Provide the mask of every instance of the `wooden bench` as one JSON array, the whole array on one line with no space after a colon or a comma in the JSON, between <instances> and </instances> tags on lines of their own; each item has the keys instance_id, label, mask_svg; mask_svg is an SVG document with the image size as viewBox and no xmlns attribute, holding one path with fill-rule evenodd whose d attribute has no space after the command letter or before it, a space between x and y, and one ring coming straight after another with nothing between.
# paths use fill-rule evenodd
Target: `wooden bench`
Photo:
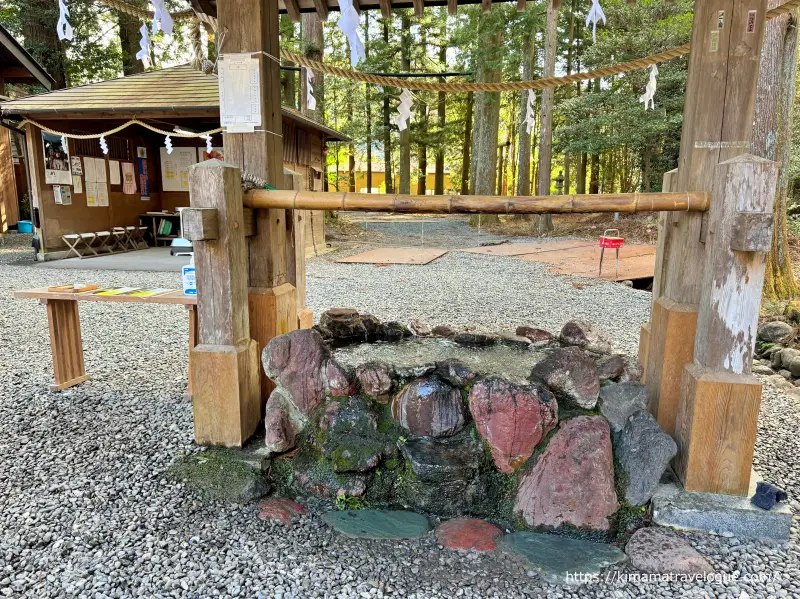
<instances>
[{"instance_id":1,"label":"wooden bench","mask_svg":"<svg viewBox=\"0 0 800 599\"><path fill-rule=\"evenodd\" d=\"M184 295L181 291L172 291L159 295L148 297L123 296L119 295L109 296L91 295L92 291L81 293L48 291L47 287L16 291L13 295L17 298L38 299L47 309L51 350L53 360L54 382L51 386L51 391L60 391L83 382L89 377L85 371L78 305L79 301L184 305L189 311L189 354L191 360L191 350L197 343L197 297ZM191 392L191 381L189 381L189 395Z\"/></svg>"}]
</instances>

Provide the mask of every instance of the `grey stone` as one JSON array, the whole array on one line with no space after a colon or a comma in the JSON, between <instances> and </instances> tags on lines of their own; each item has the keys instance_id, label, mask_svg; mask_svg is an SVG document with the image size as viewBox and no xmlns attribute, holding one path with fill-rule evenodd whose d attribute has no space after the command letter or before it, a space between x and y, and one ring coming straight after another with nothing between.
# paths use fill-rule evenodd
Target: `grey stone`
<instances>
[{"instance_id":1,"label":"grey stone","mask_svg":"<svg viewBox=\"0 0 800 599\"><path fill-rule=\"evenodd\" d=\"M472 383L477 378L477 374L469 367L462 362L454 359L437 362L436 369L438 375L453 385L457 387L463 388Z\"/></svg>"},{"instance_id":2,"label":"grey stone","mask_svg":"<svg viewBox=\"0 0 800 599\"><path fill-rule=\"evenodd\" d=\"M685 491L673 475L665 475L652 497L652 512L653 522L660 525L680 529L729 534L739 538L767 539L785 541L789 539L792 523L792 514L788 504L779 504L769 511L762 510L751 503L749 497L742 497Z\"/></svg>"},{"instance_id":3,"label":"grey stone","mask_svg":"<svg viewBox=\"0 0 800 599\"><path fill-rule=\"evenodd\" d=\"M503 536L499 544L520 556L527 566L538 572L542 579L551 584L576 586L591 581L592 576L600 573L603 568L625 562L627 558L624 552L614 546L560 536L527 532L517 532Z\"/></svg>"},{"instance_id":4,"label":"grey stone","mask_svg":"<svg viewBox=\"0 0 800 599\"><path fill-rule=\"evenodd\" d=\"M778 370L778 374L788 381L792 379L792 374L789 370L785 369Z\"/></svg>"},{"instance_id":5,"label":"grey stone","mask_svg":"<svg viewBox=\"0 0 800 599\"><path fill-rule=\"evenodd\" d=\"M793 331L792 327L787 323L780 321L772 321L761 324L758 328L757 336L760 341L767 343L780 343L785 341L790 338Z\"/></svg>"},{"instance_id":6,"label":"grey stone","mask_svg":"<svg viewBox=\"0 0 800 599\"><path fill-rule=\"evenodd\" d=\"M414 335L422 337L426 337L431 335L431 330L429 326L417 319L413 319L409 324L409 328Z\"/></svg>"},{"instance_id":7,"label":"grey stone","mask_svg":"<svg viewBox=\"0 0 800 599\"><path fill-rule=\"evenodd\" d=\"M431 331L431 333L433 336L449 338L453 337L456 333L454 329L448 325L435 325Z\"/></svg>"},{"instance_id":8,"label":"grey stone","mask_svg":"<svg viewBox=\"0 0 800 599\"><path fill-rule=\"evenodd\" d=\"M499 340L496 336L483 333L473 332L459 332L452 337L454 342L470 347L484 347L493 345Z\"/></svg>"},{"instance_id":9,"label":"grey stone","mask_svg":"<svg viewBox=\"0 0 800 599\"><path fill-rule=\"evenodd\" d=\"M618 433L624 426L629 416L638 411L646 409L648 404L648 396L647 389L644 385L634 382L604 385L600 390L599 395L598 406L602 415L608 420L613 432Z\"/></svg>"},{"instance_id":10,"label":"grey stone","mask_svg":"<svg viewBox=\"0 0 800 599\"><path fill-rule=\"evenodd\" d=\"M788 368L792 376L796 377L800 377L800 356L793 359L790 363Z\"/></svg>"},{"instance_id":11,"label":"grey stone","mask_svg":"<svg viewBox=\"0 0 800 599\"><path fill-rule=\"evenodd\" d=\"M392 403L392 413L395 420L404 428L416 436L435 437L450 436L461 430L465 423L465 411L459 390L437 376L435 375L414 380L399 392Z\"/></svg>"},{"instance_id":12,"label":"grey stone","mask_svg":"<svg viewBox=\"0 0 800 599\"><path fill-rule=\"evenodd\" d=\"M780 351L781 361L780 365L783 369L787 369L791 363L795 358L800 357L800 350L792 348L785 348Z\"/></svg>"},{"instance_id":13,"label":"grey stone","mask_svg":"<svg viewBox=\"0 0 800 599\"><path fill-rule=\"evenodd\" d=\"M598 359L596 363L600 380L617 380L625 373L626 367L626 362L624 357L619 354L612 354Z\"/></svg>"},{"instance_id":14,"label":"grey stone","mask_svg":"<svg viewBox=\"0 0 800 599\"><path fill-rule=\"evenodd\" d=\"M773 370L781 369L782 365L782 351L784 348L779 347L776 351L770 354L770 364Z\"/></svg>"},{"instance_id":15,"label":"grey stone","mask_svg":"<svg viewBox=\"0 0 800 599\"><path fill-rule=\"evenodd\" d=\"M648 412L641 410L631 415L627 420L622 430L616 437L615 455L627 478L626 499L633 506L643 505L649 501L671 459L677 454L677 446L674 440L662 430L655 418Z\"/></svg>"},{"instance_id":16,"label":"grey stone","mask_svg":"<svg viewBox=\"0 0 800 599\"><path fill-rule=\"evenodd\" d=\"M591 409L595 407L600 389L600 383L595 362L577 347L567 347L552 350L545 358L533 366L530 378L543 381L567 407L574 405L584 409Z\"/></svg>"},{"instance_id":17,"label":"grey stone","mask_svg":"<svg viewBox=\"0 0 800 599\"><path fill-rule=\"evenodd\" d=\"M527 326L519 326L516 330L516 335L526 337L533 343L534 347L538 348L546 346L552 343L554 338L553 334L543 329Z\"/></svg>"},{"instance_id":18,"label":"grey stone","mask_svg":"<svg viewBox=\"0 0 800 599\"><path fill-rule=\"evenodd\" d=\"M648 573L664 574L693 575L707 574L713 571L711 564L695 549L685 540L672 531L655 527L646 527L636 531L627 543L625 550L633 567Z\"/></svg>"},{"instance_id":19,"label":"grey stone","mask_svg":"<svg viewBox=\"0 0 800 599\"><path fill-rule=\"evenodd\" d=\"M752 367L752 373L758 375L770 375L775 373L770 366L763 365L761 364L757 364Z\"/></svg>"},{"instance_id":20,"label":"grey stone","mask_svg":"<svg viewBox=\"0 0 800 599\"><path fill-rule=\"evenodd\" d=\"M584 321L576 320L565 323L561 331L559 338L562 344L569 346L576 346L591 352L599 354L609 354L612 350L611 345L601 332L592 325Z\"/></svg>"},{"instance_id":21,"label":"grey stone","mask_svg":"<svg viewBox=\"0 0 800 599\"><path fill-rule=\"evenodd\" d=\"M377 339L381 341L390 342L398 341L404 338L412 336L412 332L404 324L394 321L381 323L378 327L377 334Z\"/></svg>"},{"instance_id":22,"label":"grey stone","mask_svg":"<svg viewBox=\"0 0 800 599\"><path fill-rule=\"evenodd\" d=\"M324 517L325 521L338 532L348 537L355 538L378 539L410 539L422 537L431 528L428 520L422 515L407 511L369 510L358 510L354 511L335 511L326 513Z\"/></svg>"},{"instance_id":23,"label":"grey stone","mask_svg":"<svg viewBox=\"0 0 800 599\"><path fill-rule=\"evenodd\" d=\"M533 345L530 339L526 337L507 333L503 333L499 335L499 340L502 344L521 349L530 349Z\"/></svg>"}]
</instances>

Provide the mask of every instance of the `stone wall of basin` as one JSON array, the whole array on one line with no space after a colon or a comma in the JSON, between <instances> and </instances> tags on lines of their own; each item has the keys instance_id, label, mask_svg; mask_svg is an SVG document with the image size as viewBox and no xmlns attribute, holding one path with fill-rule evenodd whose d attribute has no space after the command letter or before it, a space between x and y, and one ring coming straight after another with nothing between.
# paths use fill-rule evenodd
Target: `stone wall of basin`
<instances>
[{"instance_id":1,"label":"stone wall of basin","mask_svg":"<svg viewBox=\"0 0 800 599\"><path fill-rule=\"evenodd\" d=\"M631 515L641 514L677 447L646 410L647 397L636 362L613 352L606 338L587 322L571 321L557 335L534 327L519 327L514 334L488 334L413 323L379 322L377 318L347 309L334 309L323 314L319 326L274 338L261 355L265 372L277 385L267 401L265 421L266 442L271 458L269 475L276 487L288 493L314 493L358 505L404 506L446 517L469 515L487 517L515 529L558 529L564 527L608 534L629 525ZM502 376L480 365L449 358L416 363L367 360L354 364L336 358L339 348L360 344L386 344L435 343L437 339L478 352L503 345L514 349L504 360L531 358L526 352L538 352L526 379Z\"/></svg>"}]
</instances>

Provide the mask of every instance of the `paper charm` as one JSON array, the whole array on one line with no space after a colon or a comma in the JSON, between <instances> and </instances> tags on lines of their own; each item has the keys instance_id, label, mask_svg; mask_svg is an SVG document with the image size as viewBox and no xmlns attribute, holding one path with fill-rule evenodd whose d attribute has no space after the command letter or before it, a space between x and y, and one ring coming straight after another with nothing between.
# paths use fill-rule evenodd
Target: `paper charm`
<instances>
[{"instance_id":1,"label":"paper charm","mask_svg":"<svg viewBox=\"0 0 800 599\"><path fill-rule=\"evenodd\" d=\"M139 30L141 35L140 42L140 51L136 54L136 58L143 61L149 62L150 52L150 38L149 31L146 25L142 25Z\"/></svg>"},{"instance_id":2,"label":"paper charm","mask_svg":"<svg viewBox=\"0 0 800 599\"><path fill-rule=\"evenodd\" d=\"M171 138L168 134L165 138L165 145L167 152L167 154L171 154L173 152L173 148Z\"/></svg>"},{"instance_id":3,"label":"paper charm","mask_svg":"<svg viewBox=\"0 0 800 599\"><path fill-rule=\"evenodd\" d=\"M413 98L409 90L404 89L400 96L400 103L398 107L398 114L393 119L397 126L399 131L403 131L407 128L410 117L411 119Z\"/></svg>"},{"instance_id":4,"label":"paper charm","mask_svg":"<svg viewBox=\"0 0 800 599\"><path fill-rule=\"evenodd\" d=\"M313 94L314 93L313 84L314 75L312 70L306 67L306 87L307 91L306 98L306 105L308 110L315 110L317 102Z\"/></svg>"},{"instance_id":5,"label":"paper charm","mask_svg":"<svg viewBox=\"0 0 800 599\"><path fill-rule=\"evenodd\" d=\"M535 95L533 90L527 90L527 100L525 121L527 133L530 134L532 131L535 124Z\"/></svg>"},{"instance_id":6,"label":"paper charm","mask_svg":"<svg viewBox=\"0 0 800 599\"><path fill-rule=\"evenodd\" d=\"M62 135L61 138L62 147L64 151L67 151L68 147L68 142L66 136Z\"/></svg>"},{"instance_id":7,"label":"paper charm","mask_svg":"<svg viewBox=\"0 0 800 599\"><path fill-rule=\"evenodd\" d=\"M361 59L362 60L366 57L364 45L359 36L358 31L360 23L359 15L353 6L352 0L341 0L339 4L341 16L337 22L337 26L345 35L349 43L351 51L351 66L355 67Z\"/></svg>"},{"instance_id":8,"label":"paper charm","mask_svg":"<svg viewBox=\"0 0 800 599\"><path fill-rule=\"evenodd\" d=\"M212 137L211 135L207 135L205 136L206 144L206 150L207 154L211 155L213 151L212 141Z\"/></svg>"},{"instance_id":9,"label":"paper charm","mask_svg":"<svg viewBox=\"0 0 800 599\"><path fill-rule=\"evenodd\" d=\"M657 67L654 63L650 70L650 77L645 89L644 94L640 96L639 101L644 103L644 109L647 110L649 105L651 109L654 109L654 100L653 100L656 89L656 77L659 71Z\"/></svg>"},{"instance_id":10,"label":"paper charm","mask_svg":"<svg viewBox=\"0 0 800 599\"><path fill-rule=\"evenodd\" d=\"M68 23L69 10L66 4L66 0L59 0L59 18L57 24L57 32L59 40L73 40L73 29L69 22Z\"/></svg>"},{"instance_id":11,"label":"paper charm","mask_svg":"<svg viewBox=\"0 0 800 599\"><path fill-rule=\"evenodd\" d=\"M105 139L103 135L101 135L99 139L99 143L102 151L104 155L108 154L108 147Z\"/></svg>"},{"instance_id":12,"label":"paper charm","mask_svg":"<svg viewBox=\"0 0 800 599\"><path fill-rule=\"evenodd\" d=\"M596 27L598 22L602 20L605 25L606 21L606 18L598 0L592 0L592 5L586 17L586 27L592 22L593 41L596 41Z\"/></svg>"},{"instance_id":13,"label":"paper charm","mask_svg":"<svg viewBox=\"0 0 800 599\"><path fill-rule=\"evenodd\" d=\"M166 37L171 38L173 31L173 21L172 17L165 6L165 0L151 0L151 2L154 7L154 13L152 27L152 33L156 34L159 30L163 30Z\"/></svg>"}]
</instances>

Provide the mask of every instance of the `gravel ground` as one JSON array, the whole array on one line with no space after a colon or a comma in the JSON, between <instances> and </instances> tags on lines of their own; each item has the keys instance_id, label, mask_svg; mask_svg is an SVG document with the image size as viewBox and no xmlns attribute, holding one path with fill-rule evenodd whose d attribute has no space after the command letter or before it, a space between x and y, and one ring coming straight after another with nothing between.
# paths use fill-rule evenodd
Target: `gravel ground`
<instances>
[{"instance_id":1,"label":"gravel ground","mask_svg":"<svg viewBox=\"0 0 800 599\"><path fill-rule=\"evenodd\" d=\"M719 536L692 534L687 537L713 563L718 574L766 575L767 582L716 580L705 582L648 584L624 579L630 568L613 569L613 579L571 590L545 585L508 555L450 552L439 547L431 534L418 541L398 542L354 541L337 536L326 527L318 514L330 506L318 500L309 500L309 515L289 529L256 519L256 506L201 502L196 494L165 477L166 469L181 453L193 452L191 407L182 400L186 379L186 311L178 306L82 304L81 313L87 368L92 378L85 384L58 394L48 392L51 373L45 310L34 301L11 299L12 289L81 280L106 285L179 286L177 273L37 270L13 263L28 255L27 238L10 236L0 248L0 458L0 597L208 597L343 598L404 597L419 599L549 597L800 597L800 547L796 531L790 544L753 543ZM577 290L568 280L546 275L538 264L452 253L426 267L386 267L330 264L327 256L309 261L309 300L314 311L341 305L355 306L383 318L420 318L430 323L474 324L485 329L510 329L523 322L556 329L570 317L584 317L608 331L620 351L635 352L639 324L646 318L650 298L646 293L604 283ZM757 463L796 497L800 497L796 460L800 457L800 437L795 432L800 413L796 400L769 387L764 395L757 449Z\"/></svg>"}]
</instances>

